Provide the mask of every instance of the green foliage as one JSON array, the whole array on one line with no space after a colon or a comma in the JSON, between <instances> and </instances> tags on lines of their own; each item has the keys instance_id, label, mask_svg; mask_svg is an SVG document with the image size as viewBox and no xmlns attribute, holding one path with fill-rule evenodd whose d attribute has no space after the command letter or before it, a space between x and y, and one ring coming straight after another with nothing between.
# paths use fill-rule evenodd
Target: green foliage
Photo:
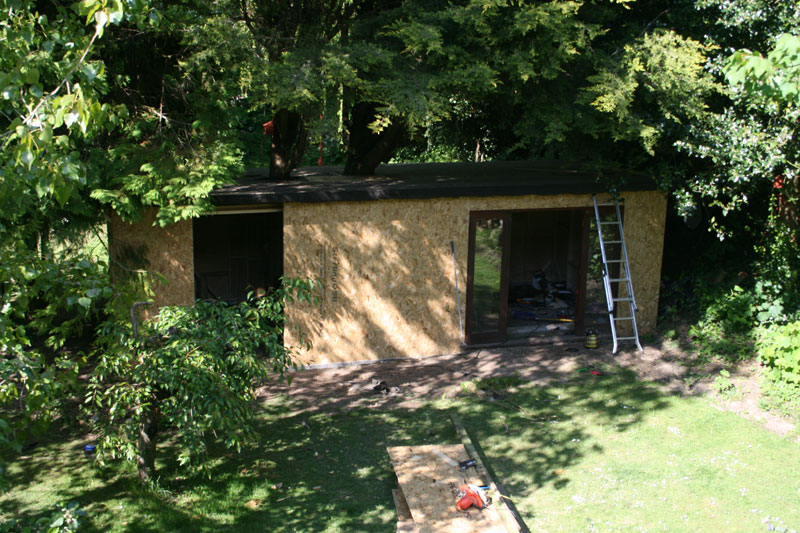
<instances>
[{"instance_id":1,"label":"green foliage","mask_svg":"<svg viewBox=\"0 0 800 533\"><path fill-rule=\"evenodd\" d=\"M701 357L707 360L717 358L732 362L749 359L753 356L751 331L754 324L753 294L735 285L729 292L708 296L704 304L704 315L698 322L690 327L689 333Z\"/></svg>"},{"instance_id":2,"label":"green foliage","mask_svg":"<svg viewBox=\"0 0 800 533\"><path fill-rule=\"evenodd\" d=\"M735 395L736 391L735 385L730 378L730 371L723 369L715 379L712 386L717 393L724 397L729 398Z\"/></svg>"},{"instance_id":3,"label":"green foliage","mask_svg":"<svg viewBox=\"0 0 800 533\"><path fill-rule=\"evenodd\" d=\"M148 412L155 418L153 425L170 429L180 450L179 462L183 465L193 464L209 472L208 445L213 436L229 448L239 449L253 440L254 432L251 404L256 387L272 375L282 378L287 369L296 367L293 357L293 349L284 347L282 337L285 322L284 305L294 300L313 302L315 285L312 281L286 280L281 288L262 298L247 301L235 306L219 301L198 301L191 307L163 307L155 319L147 322L145 336L134 337L130 327L117 320L107 321L100 330L98 359L86 401L88 410L98 416L101 435L100 458L122 458L133 460L144 453L138 440ZM155 451L155 428L150 436Z\"/></svg>"},{"instance_id":4,"label":"green foliage","mask_svg":"<svg viewBox=\"0 0 800 533\"><path fill-rule=\"evenodd\" d=\"M27 440L46 430L48 423L60 413L61 400L74 392L73 387L84 357L64 348L69 340L79 335L87 324L97 320L99 310L111 293L105 273L105 265L78 258L60 261L18 248L9 250L0 266L0 379L0 406L3 410L0 420L0 464L18 452Z\"/></svg>"},{"instance_id":5,"label":"green foliage","mask_svg":"<svg viewBox=\"0 0 800 533\"><path fill-rule=\"evenodd\" d=\"M755 285L755 295L758 321L781 321L796 313L800 295L797 271L800 264L797 230L800 219L800 175L797 170L800 151L797 128L800 110L797 106L800 40L795 36L800 28L800 11L794 3L768 3L751 0L736 2L715 2L710 0L699 3L704 7L713 6L719 10L718 23L726 29L719 33L720 40L739 51L715 59L711 67L726 78L730 86L727 92L728 103L721 111L709 113L693 124L688 138L678 144L678 148L703 162L696 173L684 182L684 190L678 194L680 208L687 214L697 211L700 203L708 214L710 225L721 240L737 233L753 235L749 242L756 256L751 268L760 283ZM773 48L767 56L750 51L750 47Z\"/></svg>"},{"instance_id":6,"label":"green foliage","mask_svg":"<svg viewBox=\"0 0 800 533\"><path fill-rule=\"evenodd\" d=\"M752 97L759 97L763 101L775 103L780 105L791 104L800 104L800 37L789 34L783 34L776 40L774 48L765 57L759 53L746 50L737 50L728 60L725 71L728 81L733 85L741 85L744 92Z\"/></svg>"},{"instance_id":7,"label":"green foliage","mask_svg":"<svg viewBox=\"0 0 800 533\"><path fill-rule=\"evenodd\" d=\"M582 103L588 103L597 110L609 116L609 120L603 122L596 133L606 130L614 140L630 140L639 143L648 154L655 155L654 150L661 136L671 129L664 124L686 125L702 117L705 113L707 97L718 90L718 86L704 70L707 56L713 48L669 30L658 30L645 34L631 43L624 46L620 57L601 67L598 73L588 77L589 86L583 92ZM658 112L641 113L634 105L635 100L640 98L653 102Z\"/></svg>"},{"instance_id":8,"label":"green foliage","mask_svg":"<svg viewBox=\"0 0 800 533\"><path fill-rule=\"evenodd\" d=\"M86 187L94 175L86 146L114 130L125 111L100 99L109 86L104 66L94 55L99 41L111 26L144 14L144 3L125 4L119 0L86 0L73 4L0 1L0 205L0 340L0 405L4 410L0 426L0 461L14 454L27 439L44 429L48 421L58 413L61 398L69 393L83 358L64 349L67 339L78 334L109 294L103 265L70 255L53 254L49 238L62 226L78 226L87 218L99 218L86 206Z\"/></svg>"},{"instance_id":9,"label":"green foliage","mask_svg":"<svg viewBox=\"0 0 800 533\"><path fill-rule=\"evenodd\" d=\"M66 505L58 504L50 516L36 519L11 519L0 523L0 532L5 533L67 533L71 531L78 531L80 523L80 518L86 516L86 511L80 508L78 502L71 502Z\"/></svg>"},{"instance_id":10,"label":"green foliage","mask_svg":"<svg viewBox=\"0 0 800 533\"><path fill-rule=\"evenodd\" d=\"M765 368L766 385L764 391L768 401L774 404L784 411L796 413L800 406L800 320L784 324L774 324L760 329L757 340L757 345L759 357Z\"/></svg>"},{"instance_id":11,"label":"green foliage","mask_svg":"<svg viewBox=\"0 0 800 533\"><path fill-rule=\"evenodd\" d=\"M730 290L722 290L713 287L705 289L698 294L699 308L703 313L699 320L691 326L689 332L700 354L707 359L718 358L732 362L749 359L755 355L753 344L756 339L758 328L784 323L790 318L785 309L782 296L771 282L759 281L747 288L735 284Z\"/></svg>"},{"instance_id":12,"label":"green foliage","mask_svg":"<svg viewBox=\"0 0 800 533\"><path fill-rule=\"evenodd\" d=\"M98 15L98 21L91 33L85 31L81 19L62 7L54 17L38 14L31 3L3 2L0 29L2 34L0 90L3 96L0 104L3 150L1 160L4 185L0 200L9 207L2 209L6 218L11 219L43 200L54 200L62 205L66 204L76 186L85 181L85 169L75 148L75 140L93 132L96 121L109 112L96 99L95 86L104 83L102 66L87 60L87 56L108 21L109 11L97 11L101 2L86 2L86 7Z\"/></svg>"}]
</instances>

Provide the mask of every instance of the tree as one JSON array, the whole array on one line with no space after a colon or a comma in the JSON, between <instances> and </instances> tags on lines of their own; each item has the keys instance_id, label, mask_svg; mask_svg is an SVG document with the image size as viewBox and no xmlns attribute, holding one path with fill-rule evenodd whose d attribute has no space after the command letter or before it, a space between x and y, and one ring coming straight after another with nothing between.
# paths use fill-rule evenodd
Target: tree
<instances>
[{"instance_id":1,"label":"tree","mask_svg":"<svg viewBox=\"0 0 800 533\"><path fill-rule=\"evenodd\" d=\"M18 451L28 438L57 414L59 403L77 374L80 356L61 349L92 315L94 304L109 295L101 266L84 258L52 249L50 235L65 225L96 218L84 205L91 165L82 147L121 121L121 110L100 100L107 86L103 65L94 58L97 44L113 24L145 15L144 7L125 13L119 0L87 0L68 8L56 3L0 2L0 136L0 253L4 257L0 269L0 403L11 415L0 420L0 460Z\"/></svg>"},{"instance_id":2,"label":"tree","mask_svg":"<svg viewBox=\"0 0 800 533\"><path fill-rule=\"evenodd\" d=\"M744 237L745 246L750 247L754 256L752 281L758 284L760 301L777 305L782 311L771 314L770 320L784 320L796 310L800 297L800 282L797 275L800 253L797 240L798 158L800 148L796 140L798 132L797 75L798 40L795 36L800 25L800 7L789 3L772 3L751 0L734 3L702 2L705 9L713 9L721 30L712 33L719 39L720 50L747 47L733 53L723 52L710 63L712 70L730 83L721 106L692 125L691 134L678 147L701 162L684 183L680 197L686 211L701 207L707 211L712 227L720 238ZM748 50L774 48L766 57Z\"/></svg>"},{"instance_id":3,"label":"tree","mask_svg":"<svg viewBox=\"0 0 800 533\"><path fill-rule=\"evenodd\" d=\"M240 449L255 437L252 405L255 389L272 374L283 377L286 370L295 366L292 349L285 348L282 341L285 303L297 299L311 303L314 299L314 282L285 281L281 288L263 297L232 306L222 301L198 301L194 306L164 307L140 335L129 325L116 320L107 321L101 332L98 362L87 397L87 403L102 435L99 457L122 457L136 462L139 480L144 483L155 480L155 462L158 442L165 429L169 428L180 447L180 465L194 464L208 471L209 463L207 454L209 442L215 438L229 448Z\"/></svg>"},{"instance_id":4,"label":"tree","mask_svg":"<svg viewBox=\"0 0 800 533\"><path fill-rule=\"evenodd\" d=\"M701 41L702 33L692 23L691 4L684 2L580 2L469 3L464 9L465 24L459 32L463 50L478 50L492 75L493 85L480 91L463 90L451 93L450 113L427 128L426 138L452 147L465 159L498 158L578 159L632 168L660 167L656 175L678 174L688 161L679 159L672 145L687 133L691 123L706 112L706 104L717 92L717 84L704 68L710 49Z\"/></svg>"}]
</instances>

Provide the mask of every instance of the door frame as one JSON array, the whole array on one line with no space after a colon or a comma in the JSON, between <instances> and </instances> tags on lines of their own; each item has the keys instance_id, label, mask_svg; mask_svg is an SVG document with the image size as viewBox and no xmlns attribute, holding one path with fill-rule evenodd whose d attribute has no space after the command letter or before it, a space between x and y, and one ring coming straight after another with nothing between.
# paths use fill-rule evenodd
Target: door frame
<instances>
[{"instance_id":1,"label":"door frame","mask_svg":"<svg viewBox=\"0 0 800 533\"><path fill-rule=\"evenodd\" d=\"M471 211L469 215L467 288L466 300L465 345L500 343L507 341L508 311L508 295L510 280L510 266L512 219L514 213L541 211L574 211L580 213L580 251L578 255L578 266L575 309L574 334L580 335L585 326L586 292L588 272L590 236L590 221L594 215L590 207L572 207L568 208L545 208ZM474 290L474 268L476 221L482 219L503 219L503 224L500 297L500 302L498 331L484 332L473 332Z\"/></svg>"},{"instance_id":2,"label":"door frame","mask_svg":"<svg viewBox=\"0 0 800 533\"><path fill-rule=\"evenodd\" d=\"M470 345L505 342L508 319L508 293L510 270L509 266L510 256L511 230L511 210L491 210L489 211L470 211L469 218L468 256L467 293L465 333L465 344ZM474 289L474 266L476 226L477 220L501 219L503 226L501 242L501 262L500 297L498 327L498 331L473 331Z\"/></svg>"}]
</instances>

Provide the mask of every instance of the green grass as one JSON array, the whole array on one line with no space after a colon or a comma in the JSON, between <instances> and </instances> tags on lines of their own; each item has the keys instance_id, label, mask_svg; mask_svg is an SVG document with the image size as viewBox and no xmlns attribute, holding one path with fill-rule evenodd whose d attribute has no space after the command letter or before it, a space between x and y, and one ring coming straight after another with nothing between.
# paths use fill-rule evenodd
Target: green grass
<instances>
[{"instance_id":1,"label":"green grass","mask_svg":"<svg viewBox=\"0 0 800 533\"><path fill-rule=\"evenodd\" d=\"M81 456L82 440L51 441L36 448L29 458L11 464L12 491L0 497L0 509L4 514L41 512L58 501L77 500L89 513L86 531L261 531L314 532L395 531L395 517L391 494L395 481L385 447L393 445L458 442L449 415L458 412L495 475L508 489L531 531L625 530L712 531L766 531L767 520L777 528L800 529L800 447L733 414L716 410L702 399L667 396L623 370L607 369L606 375L576 374L567 382L544 387L523 383L502 392L504 399L488 401L493 395L464 393L457 398L431 402L414 411L380 408L329 414L285 415L291 403L284 397L262 405L264 429L259 446L238 456L221 453L212 479L182 473L171 459L160 465L162 496L140 492L119 467L100 471Z\"/></svg>"},{"instance_id":2,"label":"green grass","mask_svg":"<svg viewBox=\"0 0 800 533\"><path fill-rule=\"evenodd\" d=\"M506 484L532 531L569 531L588 530L747 531L766 530L766 517L774 526L800 529L800 479L792 473L800 470L800 447L732 413L716 410L703 399L663 396L625 372L593 378L589 375L555 387L522 389L514 395L513 402L528 409L527 413L514 409L502 414L493 406L475 407L465 421L487 456L498 478Z\"/></svg>"},{"instance_id":3,"label":"green grass","mask_svg":"<svg viewBox=\"0 0 800 533\"><path fill-rule=\"evenodd\" d=\"M145 493L135 487L133 471L122 468L98 469L82 456L83 440L55 441L40 445L29 458L15 462L9 469L13 490L0 497L0 512L7 517L20 513L33 515L60 501L78 501L89 515L83 522L86 531L236 531L317 532L394 531L396 519L391 492L396 483L385 446L423 443L458 442L447 412L428 407L415 412L359 410L337 414L284 415L290 402L284 398L263 404L263 431L260 444L239 456L219 450L218 463L212 478L180 472L174 460L158 464L160 494ZM167 449L161 457L176 456Z\"/></svg>"},{"instance_id":4,"label":"green grass","mask_svg":"<svg viewBox=\"0 0 800 533\"><path fill-rule=\"evenodd\" d=\"M473 283L475 326L477 330L496 329L499 319L501 272L501 251L499 247L500 229L476 228L476 250L474 256L474 278Z\"/></svg>"}]
</instances>

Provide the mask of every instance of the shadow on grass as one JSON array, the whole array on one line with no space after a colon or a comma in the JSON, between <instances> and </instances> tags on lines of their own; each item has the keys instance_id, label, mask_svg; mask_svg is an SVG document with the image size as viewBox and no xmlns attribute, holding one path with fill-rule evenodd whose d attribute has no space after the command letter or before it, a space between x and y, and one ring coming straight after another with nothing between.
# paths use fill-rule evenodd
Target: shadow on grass
<instances>
[{"instance_id":1,"label":"shadow on grass","mask_svg":"<svg viewBox=\"0 0 800 533\"><path fill-rule=\"evenodd\" d=\"M558 489L565 489L570 483L569 470L587 455L603 453L608 440L642 422L650 414L667 406L667 399L654 384L639 381L633 372L615 367L601 375L593 375L587 371L559 384L543 387L526 386L512 393L494 393L492 401L475 401L459 409L467 429L480 452L486 456L493 478L500 482L512 496L529 496L537 489L548 486Z\"/></svg>"},{"instance_id":2,"label":"shadow on grass","mask_svg":"<svg viewBox=\"0 0 800 533\"><path fill-rule=\"evenodd\" d=\"M653 386L636 381L631 373L616 369L600 377L582 373L566 382L545 387L526 385L512 392L501 391L483 400L471 395L433 403L411 410L388 406L348 411L290 413L291 400L282 396L265 402L259 416L264 422L259 444L239 455L216 449L215 467L210 479L199 474L188 475L175 463L176 451L166 446L161 449L160 481L161 497L136 490L132 472L119 468L101 473L81 455L82 441L42 446L36 456L11 472L14 489L0 500L0 508L5 512L36 507L30 495L57 468L60 481L46 498L54 501L77 501L90 512L85 531L264 531L396 531L396 516L390 490L397 486L386 446L459 443L449 415L451 408L459 412L475 443L484 450L495 479L503 483L513 496L526 495L547 484L562 488L569 484L568 468L585 455L602 451L604 444L595 427L607 426L606 438L642 421L645 414L663 407L665 401Z\"/></svg>"},{"instance_id":3,"label":"shadow on grass","mask_svg":"<svg viewBox=\"0 0 800 533\"><path fill-rule=\"evenodd\" d=\"M266 404L263 417L265 429L259 445L239 455L223 454L210 480L203 477L181 478L173 467L163 468L161 476L174 476L170 488L181 495L176 501L181 508L190 507L196 525L190 529L213 529L223 527L239 531L261 530L280 531L395 531L396 521L391 491L396 484L385 446L425 442L458 442L446 413L432 408L423 408L412 412L399 410L386 412L363 410L333 414L325 413L285 416L286 406L283 400ZM141 530L186 530L185 524L165 520Z\"/></svg>"}]
</instances>

